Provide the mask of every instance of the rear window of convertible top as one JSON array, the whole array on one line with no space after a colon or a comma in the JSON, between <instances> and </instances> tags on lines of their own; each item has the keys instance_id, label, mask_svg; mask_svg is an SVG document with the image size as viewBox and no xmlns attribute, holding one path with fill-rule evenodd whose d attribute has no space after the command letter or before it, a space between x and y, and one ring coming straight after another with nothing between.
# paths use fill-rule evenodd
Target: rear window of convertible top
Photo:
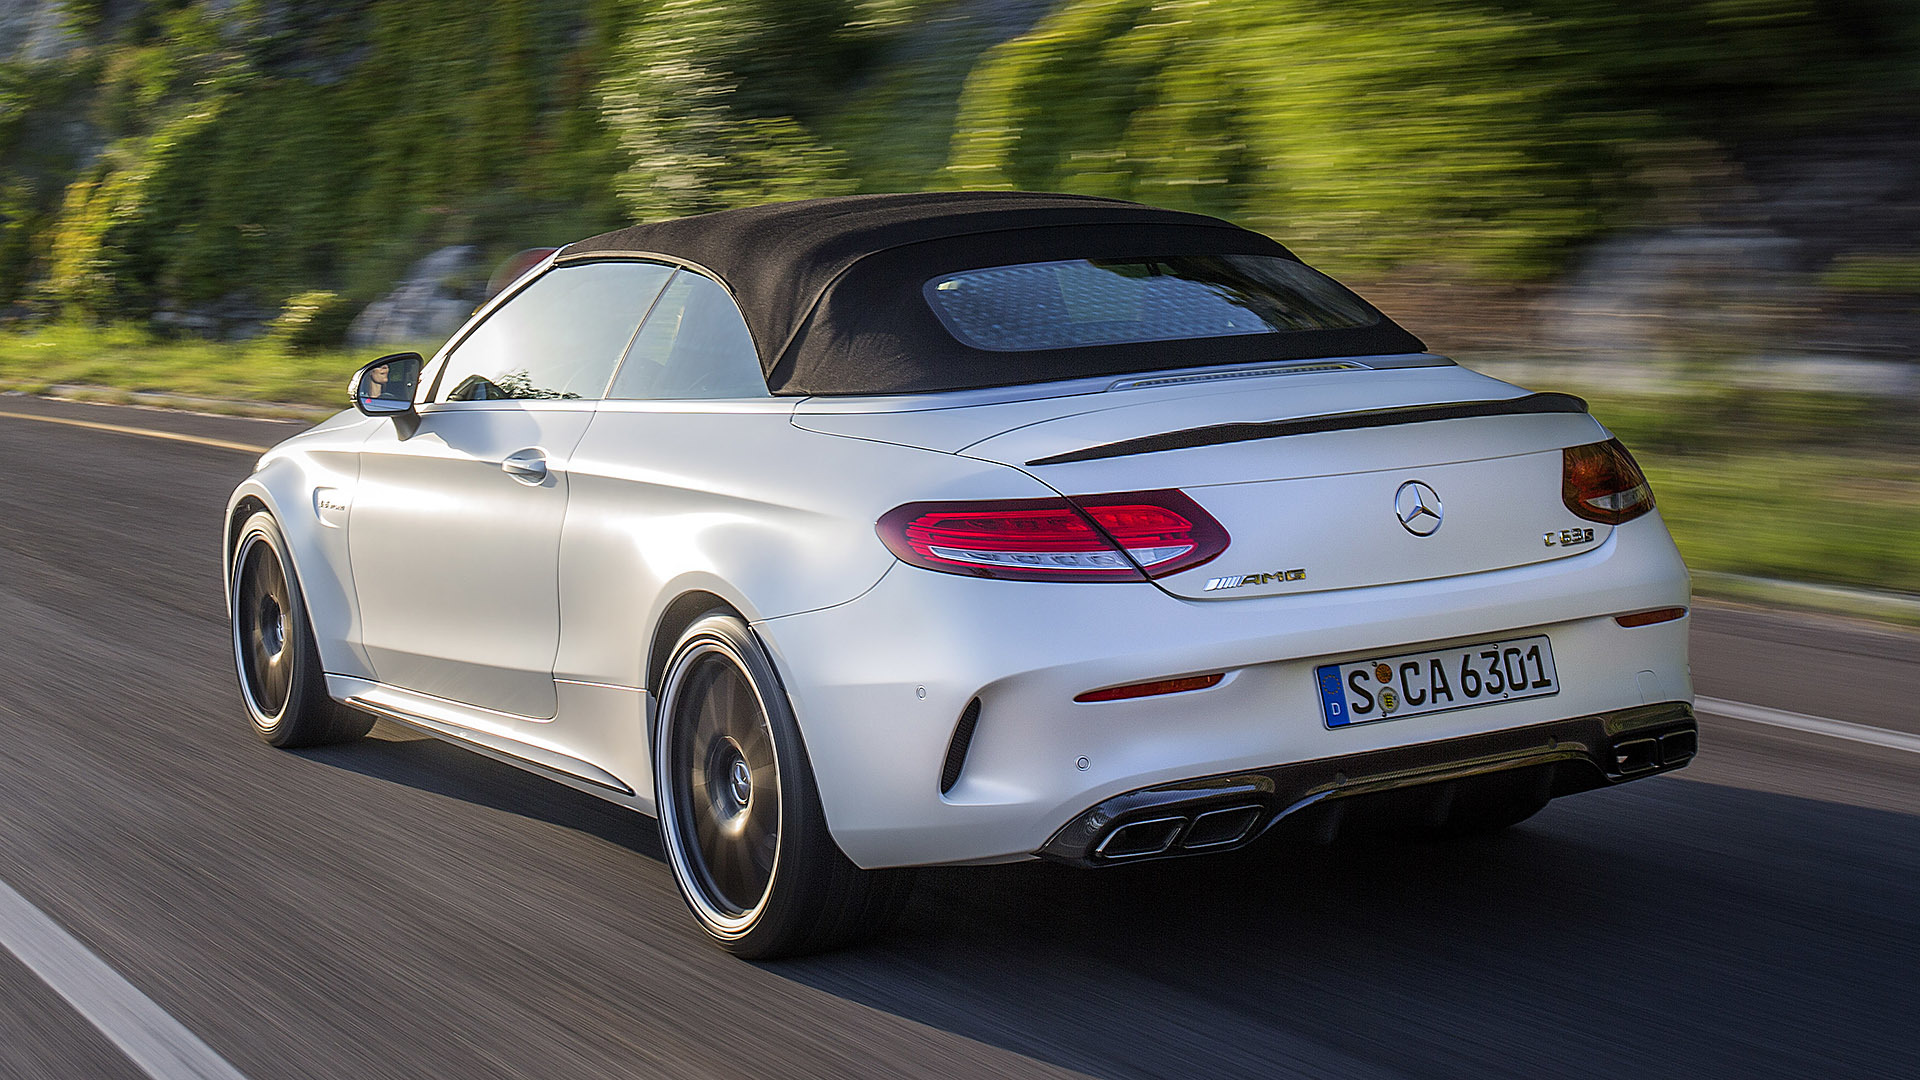
<instances>
[{"instance_id":1,"label":"rear window of convertible top","mask_svg":"<svg viewBox=\"0 0 1920 1080\"><path fill-rule=\"evenodd\" d=\"M983 350L1011 352L1299 331L1357 328L1378 322L1378 316L1342 285L1298 262L1267 255L1187 255L1113 260L1063 260L1018 264L945 274L926 283L922 292L942 323L961 343Z\"/></svg>"}]
</instances>

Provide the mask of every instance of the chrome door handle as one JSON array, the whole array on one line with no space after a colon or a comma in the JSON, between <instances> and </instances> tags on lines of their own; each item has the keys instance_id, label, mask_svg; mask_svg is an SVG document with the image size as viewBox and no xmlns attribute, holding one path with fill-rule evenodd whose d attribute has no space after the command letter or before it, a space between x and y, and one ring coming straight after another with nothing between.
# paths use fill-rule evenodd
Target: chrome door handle
<instances>
[{"instance_id":1,"label":"chrome door handle","mask_svg":"<svg viewBox=\"0 0 1920 1080\"><path fill-rule=\"evenodd\" d=\"M516 480L533 485L538 485L546 479L549 471L545 452L537 448L528 448L509 455L502 461L502 469Z\"/></svg>"}]
</instances>

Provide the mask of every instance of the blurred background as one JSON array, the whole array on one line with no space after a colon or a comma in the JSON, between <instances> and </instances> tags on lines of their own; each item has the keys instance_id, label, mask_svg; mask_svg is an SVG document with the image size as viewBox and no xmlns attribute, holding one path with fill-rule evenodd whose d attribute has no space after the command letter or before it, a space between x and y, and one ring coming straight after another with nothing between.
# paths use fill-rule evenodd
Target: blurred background
<instances>
[{"instance_id":1,"label":"blurred background","mask_svg":"<svg viewBox=\"0 0 1920 1080\"><path fill-rule=\"evenodd\" d=\"M337 406L345 373L382 345L437 347L522 253L637 221L781 199L864 191L1014 187L1102 194L1220 215L1269 234L1359 289L1442 352L1523 385L1581 392L1640 455L1703 592L1853 609L1920 624L1920 361L1920 0L491 0L0 0L0 389L105 396L152 392L226 401Z\"/></svg>"}]
</instances>

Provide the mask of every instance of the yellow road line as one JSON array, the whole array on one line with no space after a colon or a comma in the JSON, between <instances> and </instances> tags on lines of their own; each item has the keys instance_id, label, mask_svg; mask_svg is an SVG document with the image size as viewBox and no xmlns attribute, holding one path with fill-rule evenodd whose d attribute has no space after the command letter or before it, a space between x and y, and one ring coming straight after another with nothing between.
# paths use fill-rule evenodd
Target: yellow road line
<instances>
[{"instance_id":1,"label":"yellow road line","mask_svg":"<svg viewBox=\"0 0 1920 1080\"><path fill-rule=\"evenodd\" d=\"M262 453L270 447L181 433L125 426L68 418L0 411L0 418L20 419L58 424L123 434L141 436L250 453Z\"/></svg>"}]
</instances>

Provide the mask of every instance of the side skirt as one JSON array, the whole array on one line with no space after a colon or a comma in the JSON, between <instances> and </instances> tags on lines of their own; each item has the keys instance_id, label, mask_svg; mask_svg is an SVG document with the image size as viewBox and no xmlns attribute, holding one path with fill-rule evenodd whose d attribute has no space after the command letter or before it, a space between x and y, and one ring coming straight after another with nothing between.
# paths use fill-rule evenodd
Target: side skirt
<instances>
[{"instance_id":1,"label":"side skirt","mask_svg":"<svg viewBox=\"0 0 1920 1080\"><path fill-rule=\"evenodd\" d=\"M559 750L518 738L499 730L509 724L528 721L356 677L328 674L329 694L347 705L613 802L652 814L652 799L639 797L633 787L604 769Z\"/></svg>"}]
</instances>

